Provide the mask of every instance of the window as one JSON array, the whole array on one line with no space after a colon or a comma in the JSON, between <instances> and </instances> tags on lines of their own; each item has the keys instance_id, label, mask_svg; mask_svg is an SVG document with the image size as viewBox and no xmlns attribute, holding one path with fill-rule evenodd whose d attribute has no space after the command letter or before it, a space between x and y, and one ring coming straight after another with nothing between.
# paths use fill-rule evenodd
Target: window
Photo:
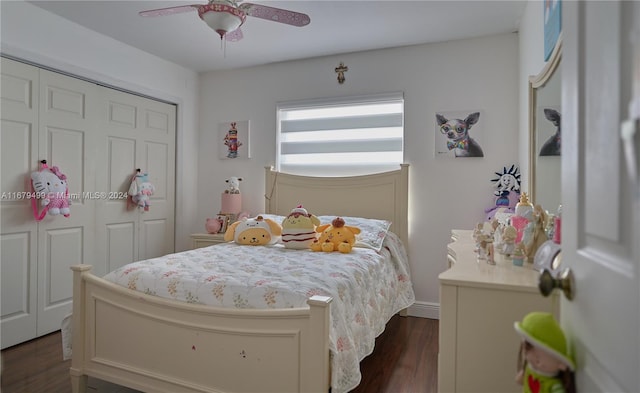
<instances>
[{"instance_id":1,"label":"window","mask_svg":"<svg viewBox=\"0 0 640 393\"><path fill-rule=\"evenodd\" d=\"M404 102L402 93L395 93L331 99L298 101L277 104L277 148L276 169L283 172L298 174L322 176L342 176L366 174L398 169L403 160L403 133Z\"/></svg>"}]
</instances>

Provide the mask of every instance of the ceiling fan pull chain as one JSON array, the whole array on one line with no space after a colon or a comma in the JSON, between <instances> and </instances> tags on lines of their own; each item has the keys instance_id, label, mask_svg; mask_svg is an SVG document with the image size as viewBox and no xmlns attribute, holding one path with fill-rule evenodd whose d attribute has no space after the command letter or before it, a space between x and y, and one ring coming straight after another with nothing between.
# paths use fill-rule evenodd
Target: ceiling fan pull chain
<instances>
[{"instance_id":1,"label":"ceiling fan pull chain","mask_svg":"<svg viewBox=\"0 0 640 393\"><path fill-rule=\"evenodd\" d=\"M226 41L222 36L221 39L221 49L223 52L223 58L226 58Z\"/></svg>"}]
</instances>

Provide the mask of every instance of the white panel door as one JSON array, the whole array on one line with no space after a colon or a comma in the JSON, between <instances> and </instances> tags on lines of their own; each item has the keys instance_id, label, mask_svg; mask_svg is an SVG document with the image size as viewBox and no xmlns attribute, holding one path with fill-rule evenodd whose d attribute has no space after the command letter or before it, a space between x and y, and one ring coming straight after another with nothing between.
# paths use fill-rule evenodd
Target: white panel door
<instances>
[{"instance_id":1,"label":"white panel door","mask_svg":"<svg viewBox=\"0 0 640 393\"><path fill-rule=\"evenodd\" d=\"M100 141L97 156L100 163L96 169L99 190L112 197L97 200L97 257L101 262L95 265L98 273L105 273L133 261L167 254L174 251L175 171L175 106L107 88L102 88ZM137 168L149 175L149 180L155 187L148 212L127 204L127 200L121 196L127 193L132 178Z\"/></svg>"},{"instance_id":2,"label":"white panel door","mask_svg":"<svg viewBox=\"0 0 640 393\"><path fill-rule=\"evenodd\" d=\"M88 197L89 193L95 190L95 152L97 128L97 110L96 85L91 83L41 69L40 74L39 147L39 158L48 160L48 166L58 166L66 176L72 201L70 217L48 215L38 224L38 336L60 329L63 317L71 311L72 287L72 276L69 266L81 263L89 263L94 253L95 199Z\"/></svg>"},{"instance_id":3,"label":"white panel door","mask_svg":"<svg viewBox=\"0 0 640 393\"><path fill-rule=\"evenodd\" d=\"M640 82L640 60L634 65L632 59L633 49L640 57L640 2L575 2L563 2L563 53L562 180L563 220L562 231L563 267L571 268L575 277L575 297L572 302L563 298L561 305L561 320L575 351L577 368L576 379L578 392L640 392L640 196L636 176L632 179L626 166L620 135L620 123L629 117L638 118L640 111L631 117L627 109L632 98L633 74L637 74L636 87ZM640 151L640 136L636 135L634 143L636 152ZM637 87L635 100L640 103L640 88Z\"/></svg>"},{"instance_id":4,"label":"white panel door","mask_svg":"<svg viewBox=\"0 0 640 393\"><path fill-rule=\"evenodd\" d=\"M2 63L1 173L1 258L0 263L2 348L60 329L62 319L71 311L72 283L71 265L82 263L94 265L95 274L102 274L131 261L167 254L174 251L176 106L106 88L95 84L3 58ZM49 166L58 166L67 178L72 203L70 217L48 215L40 222L36 222L26 193L31 187L30 173L38 169L38 162L45 159ZM127 210L126 194L135 168L140 168L149 173L151 182L155 187L149 211Z\"/></svg>"},{"instance_id":5,"label":"white panel door","mask_svg":"<svg viewBox=\"0 0 640 393\"><path fill-rule=\"evenodd\" d=\"M0 234L1 320L0 324L1 336L1 347L5 348L35 337L37 316L37 226L31 211L30 200L26 198L30 189L30 179L29 174L38 158L38 94L39 72L37 68L3 58L0 65L1 69L0 145L2 161L0 179L2 197L0 201L0 213L1 225Z\"/></svg>"},{"instance_id":6,"label":"white panel door","mask_svg":"<svg viewBox=\"0 0 640 393\"><path fill-rule=\"evenodd\" d=\"M140 243L139 258L144 259L160 256L174 251L175 205L175 106L170 105L155 101L149 101L143 108L143 120L141 131L144 141L141 145L142 150L139 163L149 174L149 179L155 187L155 191L151 198L151 207L149 211L140 215Z\"/></svg>"}]
</instances>

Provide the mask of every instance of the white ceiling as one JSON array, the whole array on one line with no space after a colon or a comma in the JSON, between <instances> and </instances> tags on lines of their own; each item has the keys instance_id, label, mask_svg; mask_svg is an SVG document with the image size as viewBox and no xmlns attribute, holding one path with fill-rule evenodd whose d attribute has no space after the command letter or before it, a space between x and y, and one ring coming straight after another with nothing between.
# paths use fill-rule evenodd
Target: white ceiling
<instances>
[{"instance_id":1,"label":"white ceiling","mask_svg":"<svg viewBox=\"0 0 640 393\"><path fill-rule=\"evenodd\" d=\"M438 42L517 31L520 19L526 4L526 0L508 1L385 1L367 0L329 1L307 0L287 1L251 0L251 2L306 13L311 17L311 23L304 27L296 27L248 16L242 28L244 38L238 42L227 42L225 51L217 34L202 22L196 11L159 17L139 17L139 11L180 5L206 3L206 0L142 1L127 1L74 0L70 1L29 1L31 3L76 23L157 56L198 72L244 67L290 60L415 44Z\"/></svg>"}]
</instances>

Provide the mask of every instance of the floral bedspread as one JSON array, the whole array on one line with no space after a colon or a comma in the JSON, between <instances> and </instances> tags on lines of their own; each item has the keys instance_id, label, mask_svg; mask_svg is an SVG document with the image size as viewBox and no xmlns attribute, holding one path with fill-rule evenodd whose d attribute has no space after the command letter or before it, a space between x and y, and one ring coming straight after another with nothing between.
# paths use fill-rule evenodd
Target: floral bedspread
<instances>
[{"instance_id":1,"label":"floral bedspread","mask_svg":"<svg viewBox=\"0 0 640 393\"><path fill-rule=\"evenodd\" d=\"M305 307L307 299L313 295L332 296L331 313L330 348L332 367L332 391L339 393L349 391L358 385L361 378L359 364L362 359L373 351L376 337L383 332L386 323L395 313L411 305L415 300L410 275L406 251L398 237L390 232L386 237L380 252L365 248L355 248L349 254L313 252L309 250L286 249L282 246L241 246L234 243L221 244L132 263L122 267L106 275L105 279L137 291L182 301L234 308L282 308Z\"/></svg>"}]
</instances>

